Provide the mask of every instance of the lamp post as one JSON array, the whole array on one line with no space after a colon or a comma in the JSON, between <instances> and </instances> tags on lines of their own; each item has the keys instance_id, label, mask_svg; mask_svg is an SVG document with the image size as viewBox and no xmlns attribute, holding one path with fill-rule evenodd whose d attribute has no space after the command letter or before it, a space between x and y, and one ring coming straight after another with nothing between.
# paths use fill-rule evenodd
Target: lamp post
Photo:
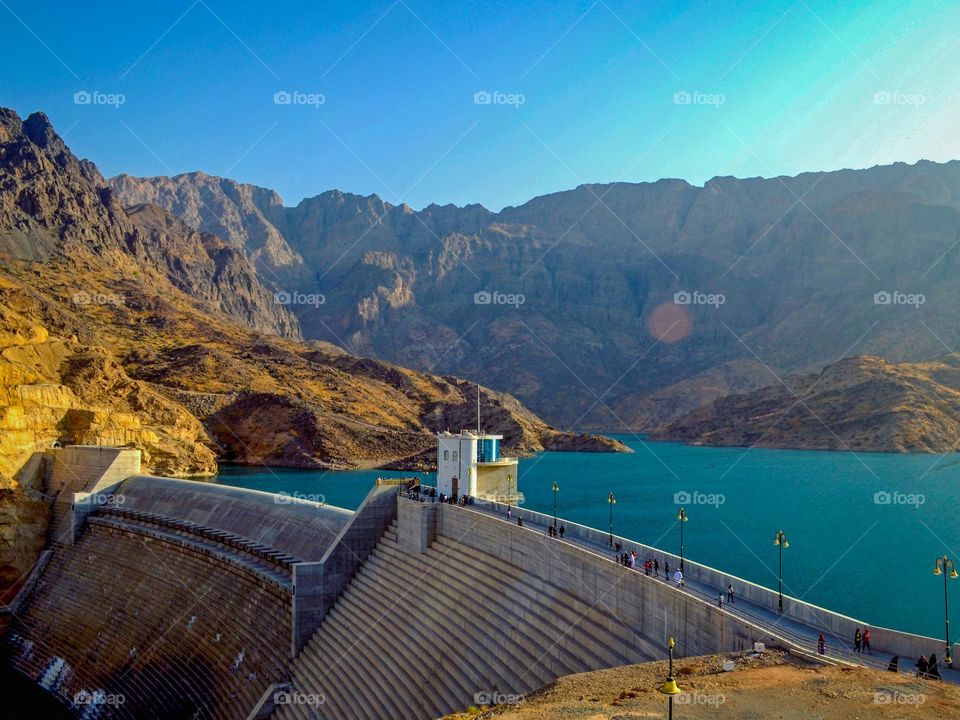
<instances>
[{"instance_id":1,"label":"lamp post","mask_svg":"<svg viewBox=\"0 0 960 720\"><path fill-rule=\"evenodd\" d=\"M946 645L945 662L948 667L952 667L951 647L949 629L949 616L948 593L947 578L956 579L958 574L953 561L945 555L935 560L934 575L943 575L944 583L945 628L945 639Z\"/></svg>"},{"instance_id":2,"label":"lamp post","mask_svg":"<svg viewBox=\"0 0 960 720\"><path fill-rule=\"evenodd\" d=\"M553 527L555 531L557 527L557 495L559 487L555 480L552 485L554 503L553 504Z\"/></svg>"},{"instance_id":3,"label":"lamp post","mask_svg":"<svg viewBox=\"0 0 960 720\"><path fill-rule=\"evenodd\" d=\"M610 492L608 495L609 513L609 544L612 548L614 543L613 536L613 507L616 503L616 499L614 493Z\"/></svg>"},{"instance_id":4,"label":"lamp post","mask_svg":"<svg viewBox=\"0 0 960 720\"><path fill-rule=\"evenodd\" d=\"M508 482L508 491L507 504L511 506L515 504L515 496L513 492L513 480L512 475L508 474L507 478Z\"/></svg>"},{"instance_id":5,"label":"lamp post","mask_svg":"<svg viewBox=\"0 0 960 720\"><path fill-rule=\"evenodd\" d=\"M680 523L680 570L682 574L684 571L684 525L688 520L688 516L682 506L677 515L677 519Z\"/></svg>"},{"instance_id":6,"label":"lamp post","mask_svg":"<svg viewBox=\"0 0 960 720\"><path fill-rule=\"evenodd\" d=\"M778 530L775 536L774 544L779 547L779 563L778 586L779 601L778 610L782 615L783 612L783 596L782 565L783 549L789 547L789 544L783 530Z\"/></svg>"},{"instance_id":7,"label":"lamp post","mask_svg":"<svg viewBox=\"0 0 960 720\"><path fill-rule=\"evenodd\" d=\"M670 637L668 642L669 652L669 668L667 680L659 689L660 692L668 696L668 703L669 713L668 717L672 720L673 697L683 692L678 686L673 675L672 665L673 663L673 652L675 644L674 638Z\"/></svg>"}]
</instances>

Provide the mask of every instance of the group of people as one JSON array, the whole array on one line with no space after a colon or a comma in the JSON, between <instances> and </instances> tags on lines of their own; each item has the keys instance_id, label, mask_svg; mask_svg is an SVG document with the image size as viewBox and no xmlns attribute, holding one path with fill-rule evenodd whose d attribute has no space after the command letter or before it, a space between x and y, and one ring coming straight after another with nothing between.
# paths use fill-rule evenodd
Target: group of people
<instances>
[{"instance_id":1,"label":"group of people","mask_svg":"<svg viewBox=\"0 0 960 720\"><path fill-rule=\"evenodd\" d=\"M929 659L921 655L915 665L917 676L923 678L941 680L936 653L931 653Z\"/></svg>"},{"instance_id":2,"label":"group of people","mask_svg":"<svg viewBox=\"0 0 960 720\"><path fill-rule=\"evenodd\" d=\"M549 525L547 530L548 536L553 537L558 537L562 539L565 533L565 527L560 524L559 528L555 525Z\"/></svg>"},{"instance_id":3,"label":"group of people","mask_svg":"<svg viewBox=\"0 0 960 720\"><path fill-rule=\"evenodd\" d=\"M861 632L860 628L856 628L854 636L854 652L862 653L865 652L872 654L871 645L870 646L871 638L870 631L867 627Z\"/></svg>"},{"instance_id":4,"label":"group of people","mask_svg":"<svg viewBox=\"0 0 960 720\"><path fill-rule=\"evenodd\" d=\"M871 634L869 628L864 628L862 631L859 627L855 629L853 645L854 645L854 652L859 653L868 653L872 654L871 643ZM824 635L820 633L818 638L817 651L820 655L826 654L826 643Z\"/></svg>"},{"instance_id":5,"label":"group of people","mask_svg":"<svg viewBox=\"0 0 960 720\"><path fill-rule=\"evenodd\" d=\"M448 496L443 493L440 493L438 502L443 503L454 504L462 506L471 505L474 503L473 497L466 495L459 495L455 493Z\"/></svg>"},{"instance_id":6,"label":"group of people","mask_svg":"<svg viewBox=\"0 0 960 720\"><path fill-rule=\"evenodd\" d=\"M734 592L732 584L728 583L726 594L726 600L731 604L735 604L735 599ZM724 604L724 594L722 591L718 593L718 607L723 608Z\"/></svg>"}]
</instances>

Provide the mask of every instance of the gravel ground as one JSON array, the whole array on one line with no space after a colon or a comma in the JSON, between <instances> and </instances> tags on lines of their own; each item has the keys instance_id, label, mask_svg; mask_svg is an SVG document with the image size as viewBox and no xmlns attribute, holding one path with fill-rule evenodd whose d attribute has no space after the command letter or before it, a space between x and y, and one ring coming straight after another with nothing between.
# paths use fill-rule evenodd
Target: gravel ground
<instances>
[{"instance_id":1,"label":"gravel ground","mask_svg":"<svg viewBox=\"0 0 960 720\"><path fill-rule=\"evenodd\" d=\"M949 720L960 718L960 688L943 683L919 680L911 676L861 668L852 669L814 665L781 651L768 651L762 655L740 654L700 657L674 661L676 683L686 693L674 699L674 717L743 720L833 720L925 718ZM472 708L470 712L453 715L449 719L492 718L499 720L539 720L547 717L568 720L636 720L667 717L667 699L657 691L667 675L667 662L655 662L567 676L512 705ZM735 670L726 673L722 670L724 660L734 660Z\"/></svg>"}]
</instances>

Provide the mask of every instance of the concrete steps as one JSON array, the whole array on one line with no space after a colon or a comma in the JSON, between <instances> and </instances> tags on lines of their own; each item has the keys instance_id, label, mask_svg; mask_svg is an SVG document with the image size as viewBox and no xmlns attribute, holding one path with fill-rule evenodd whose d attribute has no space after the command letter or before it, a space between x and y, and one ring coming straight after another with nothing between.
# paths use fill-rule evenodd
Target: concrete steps
<instances>
[{"instance_id":1,"label":"concrete steps","mask_svg":"<svg viewBox=\"0 0 960 720\"><path fill-rule=\"evenodd\" d=\"M640 661L631 629L622 627L603 607L589 607L571 592L542 580L514 565L440 535L425 553L412 553L399 544L396 522L387 528L376 547L292 665L292 682L301 691L325 695L324 714L330 718L430 718L461 710L475 702L476 693L525 694L562 675ZM274 718L289 719L310 717L302 708L287 706L275 710Z\"/></svg>"},{"instance_id":2,"label":"concrete steps","mask_svg":"<svg viewBox=\"0 0 960 720\"><path fill-rule=\"evenodd\" d=\"M69 698L81 690L101 689L126 696L126 703L116 710L116 716L159 718L183 715L214 719L244 717L270 684L285 679L290 628L289 598L268 581L226 560L123 527L92 523L75 546L59 548L10 630L23 640L10 650L13 662L23 673L36 680L54 657L62 657L71 667L60 693ZM34 642L31 652L23 641Z\"/></svg>"}]
</instances>

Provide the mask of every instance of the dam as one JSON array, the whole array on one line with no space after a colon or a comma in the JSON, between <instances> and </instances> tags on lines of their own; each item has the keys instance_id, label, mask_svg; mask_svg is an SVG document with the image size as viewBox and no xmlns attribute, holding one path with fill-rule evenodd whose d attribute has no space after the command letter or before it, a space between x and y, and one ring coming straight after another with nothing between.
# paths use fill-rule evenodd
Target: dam
<instances>
[{"instance_id":1,"label":"dam","mask_svg":"<svg viewBox=\"0 0 960 720\"><path fill-rule=\"evenodd\" d=\"M827 663L884 667L895 654L907 672L916 656L943 651L943 640L872 627L874 655L862 656L844 649L861 622L787 596L781 615L776 592L685 559L683 586L620 563L621 550L677 567L680 560L670 553L562 519L563 537L548 532L555 519L514 505L517 489L505 459L492 452L470 454L470 464L498 463L486 486L470 468L455 471L475 495L459 502L439 502L453 484L427 489L414 478L377 481L355 512L271 493L142 474L139 450L72 445L35 455L22 482L51 501L50 541L14 599L4 609L3 663L81 718L434 718L494 699L509 703L564 675L664 658L668 639L675 638L677 657L750 651L759 642ZM731 584L737 601L719 606L716 595ZM818 634L826 635L828 653L818 654ZM946 680L956 680L954 670L942 670Z\"/></svg>"}]
</instances>

